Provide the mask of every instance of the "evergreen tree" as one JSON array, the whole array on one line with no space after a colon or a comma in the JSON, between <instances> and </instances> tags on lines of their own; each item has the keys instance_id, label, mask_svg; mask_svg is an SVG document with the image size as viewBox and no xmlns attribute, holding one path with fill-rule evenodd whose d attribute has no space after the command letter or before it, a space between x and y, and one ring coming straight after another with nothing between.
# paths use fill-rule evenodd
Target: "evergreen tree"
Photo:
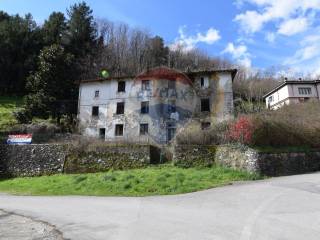
<instances>
[{"instance_id":1,"label":"evergreen tree","mask_svg":"<svg viewBox=\"0 0 320 240\"><path fill-rule=\"evenodd\" d=\"M67 26L66 19L63 13L59 12L53 12L45 22L42 28L44 44L48 46L54 44L66 44L66 39L65 33L66 35Z\"/></svg>"},{"instance_id":2,"label":"evergreen tree","mask_svg":"<svg viewBox=\"0 0 320 240\"><path fill-rule=\"evenodd\" d=\"M25 108L28 115L33 117L36 116L46 118L50 116L57 119L58 124L63 113L71 115L70 106L74 104L70 99L74 99L77 93L73 80L73 55L65 52L64 48L56 44L52 45L44 48L39 55L39 61L38 70L27 79L27 88L29 92L25 99L26 104Z\"/></svg>"},{"instance_id":3,"label":"evergreen tree","mask_svg":"<svg viewBox=\"0 0 320 240\"><path fill-rule=\"evenodd\" d=\"M27 14L24 18L18 15L10 16L4 12L0 12L0 86L0 94L12 94L23 95L25 92L25 87L26 79L29 74L29 72L35 70L35 60L42 46L42 38L40 30L33 20L31 15Z\"/></svg>"},{"instance_id":4,"label":"evergreen tree","mask_svg":"<svg viewBox=\"0 0 320 240\"><path fill-rule=\"evenodd\" d=\"M97 36L96 29L93 16L92 11L88 5L84 2L80 2L82 3L72 5L68 11L69 20L68 25L69 49L76 58L81 58L86 57L87 54L90 54L91 50L96 46L96 40Z\"/></svg>"}]
</instances>

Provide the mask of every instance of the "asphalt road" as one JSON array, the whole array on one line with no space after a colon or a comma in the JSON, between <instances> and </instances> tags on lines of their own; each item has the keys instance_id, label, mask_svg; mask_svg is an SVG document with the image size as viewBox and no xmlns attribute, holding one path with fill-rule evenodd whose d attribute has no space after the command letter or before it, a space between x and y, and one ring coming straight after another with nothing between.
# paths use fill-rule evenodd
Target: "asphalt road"
<instances>
[{"instance_id":1,"label":"asphalt road","mask_svg":"<svg viewBox=\"0 0 320 240\"><path fill-rule=\"evenodd\" d=\"M282 239L301 239L316 240L320 239L320 173L277 178L254 182L233 185L190 194L171 196L137 198L117 197L39 197L0 195L0 209L31 217L34 220L40 220L55 225L63 234L65 238L79 240L83 239L124 240L130 239L135 240L169 240L179 239L188 240L207 240L232 239L241 240Z\"/></svg>"}]
</instances>

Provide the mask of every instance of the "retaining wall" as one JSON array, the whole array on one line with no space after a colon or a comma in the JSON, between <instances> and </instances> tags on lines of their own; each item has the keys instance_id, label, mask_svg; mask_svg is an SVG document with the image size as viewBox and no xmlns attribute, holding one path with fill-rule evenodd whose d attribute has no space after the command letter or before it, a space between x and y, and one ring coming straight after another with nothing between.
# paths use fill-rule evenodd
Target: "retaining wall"
<instances>
[{"instance_id":1,"label":"retaining wall","mask_svg":"<svg viewBox=\"0 0 320 240\"><path fill-rule=\"evenodd\" d=\"M0 175L8 177L25 176L35 176L55 174L64 172L67 173L75 173L94 172L105 171L111 169L117 169L140 168L145 166L150 163L150 150L151 146L147 145L109 145L105 146L101 145L95 148L77 149L65 144L32 144L28 145L0 145ZM153 162L157 162L158 155L152 153Z\"/></svg>"},{"instance_id":2,"label":"retaining wall","mask_svg":"<svg viewBox=\"0 0 320 240\"><path fill-rule=\"evenodd\" d=\"M236 169L245 170L250 172L257 173L268 176L276 176L289 175L320 171L320 152L311 151L309 152L295 152L273 153L264 153L248 147L239 145L204 146L198 146L178 146L175 148L174 159L175 164L181 166L204 166L215 163Z\"/></svg>"},{"instance_id":3,"label":"retaining wall","mask_svg":"<svg viewBox=\"0 0 320 240\"><path fill-rule=\"evenodd\" d=\"M33 144L29 145L0 145L0 175L11 176L31 176L48 175L56 173L61 173L63 170L64 163L66 156L66 149L64 145L46 144Z\"/></svg>"}]
</instances>

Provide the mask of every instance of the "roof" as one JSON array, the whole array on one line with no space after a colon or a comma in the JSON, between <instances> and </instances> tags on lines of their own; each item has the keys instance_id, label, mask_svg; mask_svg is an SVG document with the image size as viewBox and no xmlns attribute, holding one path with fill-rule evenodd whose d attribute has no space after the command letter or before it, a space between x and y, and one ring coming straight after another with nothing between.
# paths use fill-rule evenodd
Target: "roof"
<instances>
[{"instance_id":1,"label":"roof","mask_svg":"<svg viewBox=\"0 0 320 240\"><path fill-rule=\"evenodd\" d=\"M231 73L232 75L232 81L233 81L238 71L237 69L214 69L210 70L202 70L187 72L185 73L188 75L194 76L195 75L212 74L212 73L221 72Z\"/></svg>"},{"instance_id":2,"label":"roof","mask_svg":"<svg viewBox=\"0 0 320 240\"><path fill-rule=\"evenodd\" d=\"M165 67L158 67L146 71L138 75L134 78L135 80L164 79L172 81L179 81L186 84L191 84L192 86L192 82L191 80L185 73L175 70L171 68Z\"/></svg>"},{"instance_id":3,"label":"roof","mask_svg":"<svg viewBox=\"0 0 320 240\"><path fill-rule=\"evenodd\" d=\"M266 94L263 97L264 99L268 97L270 95L277 91L283 87L290 84L315 84L320 83L320 80L302 80L304 81L300 80L285 80L285 81Z\"/></svg>"},{"instance_id":4,"label":"roof","mask_svg":"<svg viewBox=\"0 0 320 240\"><path fill-rule=\"evenodd\" d=\"M157 67L159 68L154 68L148 71L143 72L143 73L136 76L129 75L117 77L99 78L91 79L87 79L79 81L77 82L80 83L97 82L101 82L110 80L137 79L151 78L149 77L152 75L154 79L155 77L153 76L157 76L157 79L173 79L171 78L180 79L188 79L188 77L192 77L201 75L205 74L206 75L221 72L231 73L232 77L232 81L233 81L236 75L237 71L237 69L222 69L202 70L194 71L182 72L172 69L165 67Z\"/></svg>"}]
</instances>

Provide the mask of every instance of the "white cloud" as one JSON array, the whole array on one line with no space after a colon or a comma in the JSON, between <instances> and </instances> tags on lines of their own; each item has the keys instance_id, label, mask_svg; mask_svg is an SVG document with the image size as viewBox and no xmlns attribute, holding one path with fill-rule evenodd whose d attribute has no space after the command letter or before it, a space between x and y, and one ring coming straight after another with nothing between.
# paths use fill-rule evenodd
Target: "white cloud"
<instances>
[{"instance_id":1,"label":"white cloud","mask_svg":"<svg viewBox=\"0 0 320 240\"><path fill-rule=\"evenodd\" d=\"M265 38L268 42L273 43L275 41L276 35L275 33L271 32L267 32L265 36Z\"/></svg>"},{"instance_id":2,"label":"white cloud","mask_svg":"<svg viewBox=\"0 0 320 240\"><path fill-rule=\"evenodd\" d=\"M285 59L284 64L291 67L297 71L298 72L299 71L305 74L306 74L310 73L312 77L313 76L318 75L320 72L320 54L319 56L320 50L320 28L316 29L315 29L313 34L309 35L308 35L301 41L300 42L300 47L292 56Z\"/></svg>"},{"instance_id":3,"label":"white cloud","mask_svg":"<svg viewBox=\"0 0 320 240\"><path fill-rule=\"evenodd\" d=\"M248 68L252 67L251 66L251 62L250 55L247 50L247 47L243 44L236 46L232 43L228 43L226 47L223 51L222 54L227 53L231 55L233 59L237 61L237 63Z\"/></svg>"},{"instance_id":4,"label":"white cloud","mask_svg":"<svg viewBox=\"0 0 320 240\"><path fill-rule=\"evenodd\" d=\"M221 37L218 30L214 29L215 28L210 28L204 33L198 33L194 35L187 36L185 32L186 26L181 26L183 27L179 27L178 34L179 32L179 37L175 39L175 42L169 46L172 49L176 49L181 46L184 51L189 51L195 48L195 46L199 43L205 43L210 45L214 43L220 39Z\"/></svg>"},{"instance_id":5,"label":"white cloud","mask_svg":"<svg viewBox=\"0 0 320 240\"><path fill-rule=\"evenodd\" d=\"M294 55L294 56L287 58L284 63L290 65L299 64L305 61L312 59L316 57L319 57L320 47L320 43L316 42L314 42L314 43L307 46L304 46L296 51Z\"/></svg>"},{"instance_id":6,"label":"white cloud","mask_svg":"<svg viewBox=\"0 0 320 240\"><path fill-rule=\"evenodd\" d=\"M237 21L239 22L242 29L247 33L253 33L259 31L262 27L265 20L264 21L264 17L255 11L247 11L243 14L240 14L235 17L235 21Z\"/></svg>"},{"instance_id":7,"label":"white cloud","mask_svg":"<svg viewBox=\"0 0 320 240\"><path fill-rule=\"evenodd\" d=\"M311 18L310 21L316 16L308 12L308 10L316 11L320 10L320 0L244 0L241 2L248 2L257 6L259 8L256 10L252 10L241 13L236 16L234 20L240 24L242 30L247 33L254 33L260 31L266 23L273 21L275 22L280 21L280 26L279 31L283 34L288 35L290 29L292 29L292 25L295 21L299 21L299 28L296 33L301 31L305 29L308 25L305 17Z\"/></svg>"},{"instance_id":8,"label":"white cloud","mask_svg":"<svg viewBox=\"0 0 320 240\"><path fill-rule=\"evenodd\" d=\"M289 36L305 31L308 27L308 22L307 18L302 17L300 18L290 19L283 22L282 23L279 28L278 31L278 33Z\"/></svg>"}]
</instances>

